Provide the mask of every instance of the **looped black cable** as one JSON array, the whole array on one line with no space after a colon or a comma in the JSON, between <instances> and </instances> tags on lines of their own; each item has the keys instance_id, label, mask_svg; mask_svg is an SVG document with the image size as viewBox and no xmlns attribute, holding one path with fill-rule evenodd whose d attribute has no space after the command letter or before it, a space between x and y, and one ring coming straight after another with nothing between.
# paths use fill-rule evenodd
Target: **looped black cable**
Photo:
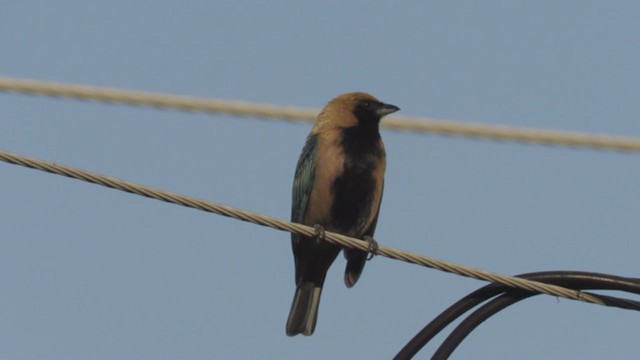
<instances>
[{"instance_id":1,"label":"looped black cable","mask_svg":"<svg viewBox=\"0 0 640 360\"><path fill-rule=\"evenodd\" d=\"M432 359L447 359L457 347L466 337L472 331L481 323L499 311L519 301L540 294L491 283L469 294L445 310L428 324L406 344L394 358L397 360L410 359L434 337L447 326L472 308L492 298L496 297L475 311L459 324L443 342L433 355ZM640 279L622 277L606 274L572 271L549 271L523 274L517 276L527 279L557 285L576 290L592 289L605 290L618 290L636 294L640 294ZM628 299L590 293L590 295L596 296L609 305L627 309L640 310L640 302Z\"/></svg>"}]
</instances>

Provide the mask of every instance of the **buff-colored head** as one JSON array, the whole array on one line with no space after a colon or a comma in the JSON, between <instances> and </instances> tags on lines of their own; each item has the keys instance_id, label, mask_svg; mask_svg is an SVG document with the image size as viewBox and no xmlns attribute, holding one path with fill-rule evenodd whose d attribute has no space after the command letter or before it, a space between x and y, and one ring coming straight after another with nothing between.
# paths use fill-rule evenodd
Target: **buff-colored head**
<instances>
[{"instance_id":1,"label":"buff-colored head","mask_svg":"<svg viewBox=\"0 0 640 360\"><path fill-rule=\"evenodd\" d=\"M367 93L361 92L353 92L340 95L330 101L325 107L319 115L315 126L313 132L319 132L325 129L332 128L346 128L358 126L374 126L377 128L379 121L385 116L399 110L397 106L383 103L373 96Z\"/></svg>"}]
</instances>

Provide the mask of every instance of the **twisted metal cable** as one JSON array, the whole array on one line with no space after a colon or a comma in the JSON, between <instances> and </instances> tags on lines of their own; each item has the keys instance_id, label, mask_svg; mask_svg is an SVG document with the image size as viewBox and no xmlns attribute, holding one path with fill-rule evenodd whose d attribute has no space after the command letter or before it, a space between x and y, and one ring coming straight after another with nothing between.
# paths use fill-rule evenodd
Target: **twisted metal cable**
<instances>
[{"instance_id":1,"label":"twisted metal cable","mask_svg":"<svg viewBox=\"0 0 640 360\"><path fill-rule=\"evenodd\" d=\"M127 192L228 217L306 236L314 236L315 230L311 227L274 218L199 199L166 191L107 176L72 167L4 151L0 151L0 160L9 163L73 178ZM404 251L398 250L385 246L380 246L376 254L387 257L459 275L500 284L511 287L589 303L612 306L605 301L590 294L557 286L478 269ZM326 231L325 240L344 247L368 251L369 242Z\"/></svg>"},{"instance_id":2,"label":"twisted metal cable","mask_svg":"<svg viewBox=\"0 0 640 360\"><path fill-rule=\"evenodd\" d=\"M0 91L86 100L161 108L170 108L182 110L250 117L276 119L300 122L312 122L320 110L249 103L245 102L178 96L146 92L59 83L4 77L0 77ZM561 131L520 128L507 126L478 124L425 118L403 117L389 117L382 122L381 126L392 130L422 133L431 133L516 142L529 143L632 152L640 152L640 138L586 134Z\"/></svg>"}]
</instances>

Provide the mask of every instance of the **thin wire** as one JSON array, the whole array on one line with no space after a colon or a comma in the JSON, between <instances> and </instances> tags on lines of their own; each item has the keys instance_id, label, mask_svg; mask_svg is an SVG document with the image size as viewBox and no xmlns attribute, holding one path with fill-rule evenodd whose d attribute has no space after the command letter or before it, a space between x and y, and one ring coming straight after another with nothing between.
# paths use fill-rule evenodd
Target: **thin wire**
<instances>
[{"instance_id":1,"label":"thin wire","mask_svg":"<svg viewBox=\"0 0 640 360\"><path fill-rule=\"evenodd\" d=\"M278 219L191 197L170 192L99 174L76 168L4 151L0 151L0 160L13 164L69 177L104 186L139 195L205 211L281 230L312 237L315 233L315 228ZM603 305L610 305L600 299L589 294L557 286L528 280L474 268L408 252L394 249L386 246L380 246L376 254L387 257L432 268L459 275L492 282L512 287L564 298ZM331 232L326 232L325 237L326 241L346 247L367 251L369 246L368 242Z\"/></svg>"},{"instance_id":2,"label":"thin wire","mask_svg":"<svg viewBox=\"0 0 640 360\"><path fill-rule=\"evenodd\" d=\"M243 102L168 95L164 94L108 88L68 84L4 77L0 77L0 91L86 100L160 108L211 113L219 113L236 116L276 119L299 122L312 122L320 110L294 107L287 107ZM560 131L532 129L495 125L486 125L426 118L400 117L391 117L382 121L381 126L392 130L422 133L430 133L516 142L529 143L632 152L640 152L640 138L566 132Z\"/></svg>"}]
</instances>

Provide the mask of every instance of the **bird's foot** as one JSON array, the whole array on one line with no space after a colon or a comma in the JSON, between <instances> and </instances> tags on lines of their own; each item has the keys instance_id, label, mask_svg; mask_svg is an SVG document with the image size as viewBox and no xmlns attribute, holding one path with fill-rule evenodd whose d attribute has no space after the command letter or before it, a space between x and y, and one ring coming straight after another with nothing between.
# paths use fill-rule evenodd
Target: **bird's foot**
<instances>
[{"instance_id":1,"label":"bird's foot","mask_svg":"<svg viewBox=\"0 0 640 360\"><path fill-rule=\"evenodd\" d=\"M367 261L372 259L375 255L378 255L378 251L379 247L378 243L373 238L373 237L367 235L367 236L362 237L364 241L368 242L368 246L367 253L368 251Z\"/></svg>"},{"instance_id":2,"label":"bird's foot","mask_svg":"<svg viewBox=\"0 0 640 360\"><path fill-rule=\"evenodd\" d=\"M319 243L325 240L325 230L323 226L319 224L315 224L314 226L315 236L316 242Z\"/></svg>"}]
</instances>

